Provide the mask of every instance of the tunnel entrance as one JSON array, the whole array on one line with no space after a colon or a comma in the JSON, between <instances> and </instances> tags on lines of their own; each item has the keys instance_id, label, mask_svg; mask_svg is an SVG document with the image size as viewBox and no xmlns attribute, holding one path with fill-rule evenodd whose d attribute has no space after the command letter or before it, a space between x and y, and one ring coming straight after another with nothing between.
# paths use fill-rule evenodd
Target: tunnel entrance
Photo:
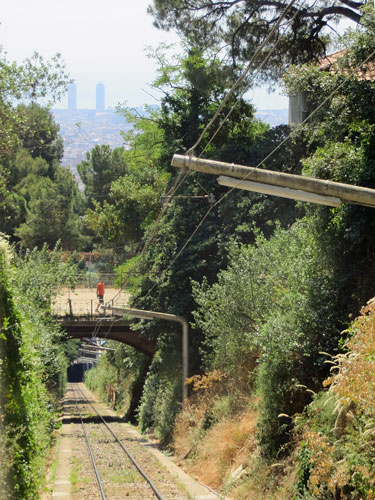
<instances>
[{"instance_id":1,"label":"tunnel entrance","mask_svg":"<svg viewBox=\"0 0 375 500\"><path fill-rule=\"evenodd\" d=\"M84 374L87 370L91 369L94 365L94 363L88 363L84 362L86 363L76 363L69 366L67 371L68 381L69 382L83 382L84 380Z\"/></svg>"}]
</instances>

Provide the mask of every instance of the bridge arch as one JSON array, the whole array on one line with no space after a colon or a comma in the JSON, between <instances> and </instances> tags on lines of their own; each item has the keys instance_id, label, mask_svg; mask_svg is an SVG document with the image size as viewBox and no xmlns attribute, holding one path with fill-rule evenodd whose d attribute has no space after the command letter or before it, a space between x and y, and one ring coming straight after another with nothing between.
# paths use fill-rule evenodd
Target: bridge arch
<instances>
[{"instance_id":1,"label":"bridge arch","mask_svg":"<svg viewBox=\"0 0 375 500\"><path fill-rule=\"evenodd\" d=\"M114 317L105 318L77 317L72 318L68 316L59 318L59 321L68 338L72 338L81 339L91 337L95 337L110 340L114 340L128 345L150 357L154 355L156 348L156 339L152 340L146 338L137 331L132 330L128 321L118 321L114 322Z\"/></svg>"}]
</instances>

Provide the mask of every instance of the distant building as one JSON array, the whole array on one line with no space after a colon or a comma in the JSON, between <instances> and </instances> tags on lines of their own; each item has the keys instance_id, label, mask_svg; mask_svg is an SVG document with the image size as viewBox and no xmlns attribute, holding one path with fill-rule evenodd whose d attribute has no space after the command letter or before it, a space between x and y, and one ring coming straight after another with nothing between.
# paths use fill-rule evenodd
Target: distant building
<instances>
[{"instance_id":1,"label":"distant building","mask_svg":"<svg viewBox=\"0 0 375 500\"><path fill-rule=\"evenodd\" d=\"M313 110L309 101L309 96L308 92L300 92L293 96L289 96L289 125L298 125L307 119ZM332 54L322 58L319 62L319 70L333 74L337 73L348 74L350 71L340 68L339 61L345 54L346 50L341 50ZM366 64L365 68L362 68L357 71L355 77L359 80L375 81L375 65L371 62ZM350 76L354 76L352 73Z\"/></svg>"},{"instance_id":2,"label":"distant building","mask_svg":"<svg viewBox=\"0 0 375 500\"><path fill-rule=\"evenodd\" d=\"M96 86L96 111L104 111L105 109L105 89L104 84L100 83L99 82Z\"/></svg>"},{"instance_id":3,"label":"distant building","mask_svg":"<svg viewBox=\"0 0 375 500\"><path fill-rule=\"evenodd\" d=\"M77 87L75 83L73 83L69 85L68 90L68 110L71 111L76 111L77 109Z\"/></svg>"}]
</instances>

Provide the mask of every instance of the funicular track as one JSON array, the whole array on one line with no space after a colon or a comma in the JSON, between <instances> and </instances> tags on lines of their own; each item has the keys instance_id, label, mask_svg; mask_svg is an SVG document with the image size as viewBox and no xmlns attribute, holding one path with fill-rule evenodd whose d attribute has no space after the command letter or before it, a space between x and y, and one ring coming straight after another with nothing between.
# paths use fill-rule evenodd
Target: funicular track
<instances>
[{"instance_id":1,"label":"funicular track","mask_svg":"<svg viewBox=\"0 0 375 500\"><path fill-rule=\"evenodd\" d=\"M108 442L108 433L110 433L111 444L115 453L114 446L121 450L124 461L122 465L128 469L132 468L134 474L141 476L133 482L133 491L129 498L137 498L147 500L151 499L166 500L185 498L183 495L173 495L163 496L150 478L136 460L129 450L123 443L121 439L113 430L106 420L106 417L102 415L89 400L82 390L79 384L69 384L71 390L73 394L76 411L81 423L84 437L89 453L100 493L100 497L104 500L108 500L120 497L106 493L106 485L102 477L102 471L93 449L88 428L88 424L95 422L95 435L100 437L98 442ZM92 409L95 416L87 411L88 407Z\"/></svg>"}]
</instances>

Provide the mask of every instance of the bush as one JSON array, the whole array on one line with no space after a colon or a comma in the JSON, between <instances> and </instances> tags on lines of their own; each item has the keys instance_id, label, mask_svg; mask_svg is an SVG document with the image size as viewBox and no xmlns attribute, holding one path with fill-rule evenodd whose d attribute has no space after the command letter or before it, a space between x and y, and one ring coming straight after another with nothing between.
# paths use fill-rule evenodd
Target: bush
<instances>
[{"instance_id":1,"label":"bush","mask_svg":"<svg viewBox=\"0 0 375 500\"><path fill-rule=\"evenodd\" d=\"M139 426L142 432L153 431L163 444L167 444L171 441L174 422L180 407L179 403L181 391L181 365L176 362L176 357L171 352L167 353L159 350L155 355L151 363L144 387L138 411Z\"/></svg>"},{"instance_id":2,"label":"bush","mask_svg":"<svg viewBox=\"0 0 375 500\"><path fill-rule=\"evenodd\" d=\"M2 384L0 394L0 423L2 434L0 441L0 448L7 447L7 451L1 457L4 467L0 476L0 489L6 483L8 487L1 498L23 500L38 498L38 490L45 478L45 465L46 451L51 441L51 432L54 427L54 409L55 397L61 394L64 388L66 365L66 361L60 342L61 334L59 328L50 317L50 300L53 294L53 286L69 272L68 267L60 266L57 252L35 251L28 253L25 259L18 258L14 259L15 266L11 266L11 257L5 240L0 239L0 379Z\"/></svg>"},{"instance_id":3,"label":"bush","mask_svg":"<svg viewBox=\"0 0 375 500\"><path fill-rule=\"evenodd\" d=\"M319 350L329 351L338 342L339 334L335 313L329 310L335 299L335 268L332 264L332 256L322 252L314 232L314 225L307 219L296 223L288 230L278 228L268 241L259 233L255 245L230 246L231 259L227 269L219 273L218 282L210 287L206 283L194 284L194 295L199 307L195 313L196 325L202 329L205 335L203 356L206 369L218 369L233 379L247 371L247 377L239 376L240 380L247 380L247 390L250 397L254 379L260 398L259 440L265 457L275 456L288 438L292 420L288 417L279 418L279 414L283 413L291 416L302 409L309 400L309 394L299 388L301 384L314 389L324 377L325 369Z\"/></svg>"},{"instance_id":4,"label":"bush","mask_svg":"<svg viewBox=\"0 0 375 500\"><path fill-rule=\"evenodd\" d=\"M323 384L330 387L329 391L324 391L315 397L302 416L298 418L297 433L302 437L297 462L299 482L295 486L302 498L341 499L370 499L374 497L375 483L373 472L373 464L375 459L374 446L374 428L375 406L373 373L375 334L375 301L371 301L361 310L361 316L354 322L349 331L352 337L347 344L348 352L336 356L328 361L332 366L332 374Z\"/></svg>"}]
</instances>

